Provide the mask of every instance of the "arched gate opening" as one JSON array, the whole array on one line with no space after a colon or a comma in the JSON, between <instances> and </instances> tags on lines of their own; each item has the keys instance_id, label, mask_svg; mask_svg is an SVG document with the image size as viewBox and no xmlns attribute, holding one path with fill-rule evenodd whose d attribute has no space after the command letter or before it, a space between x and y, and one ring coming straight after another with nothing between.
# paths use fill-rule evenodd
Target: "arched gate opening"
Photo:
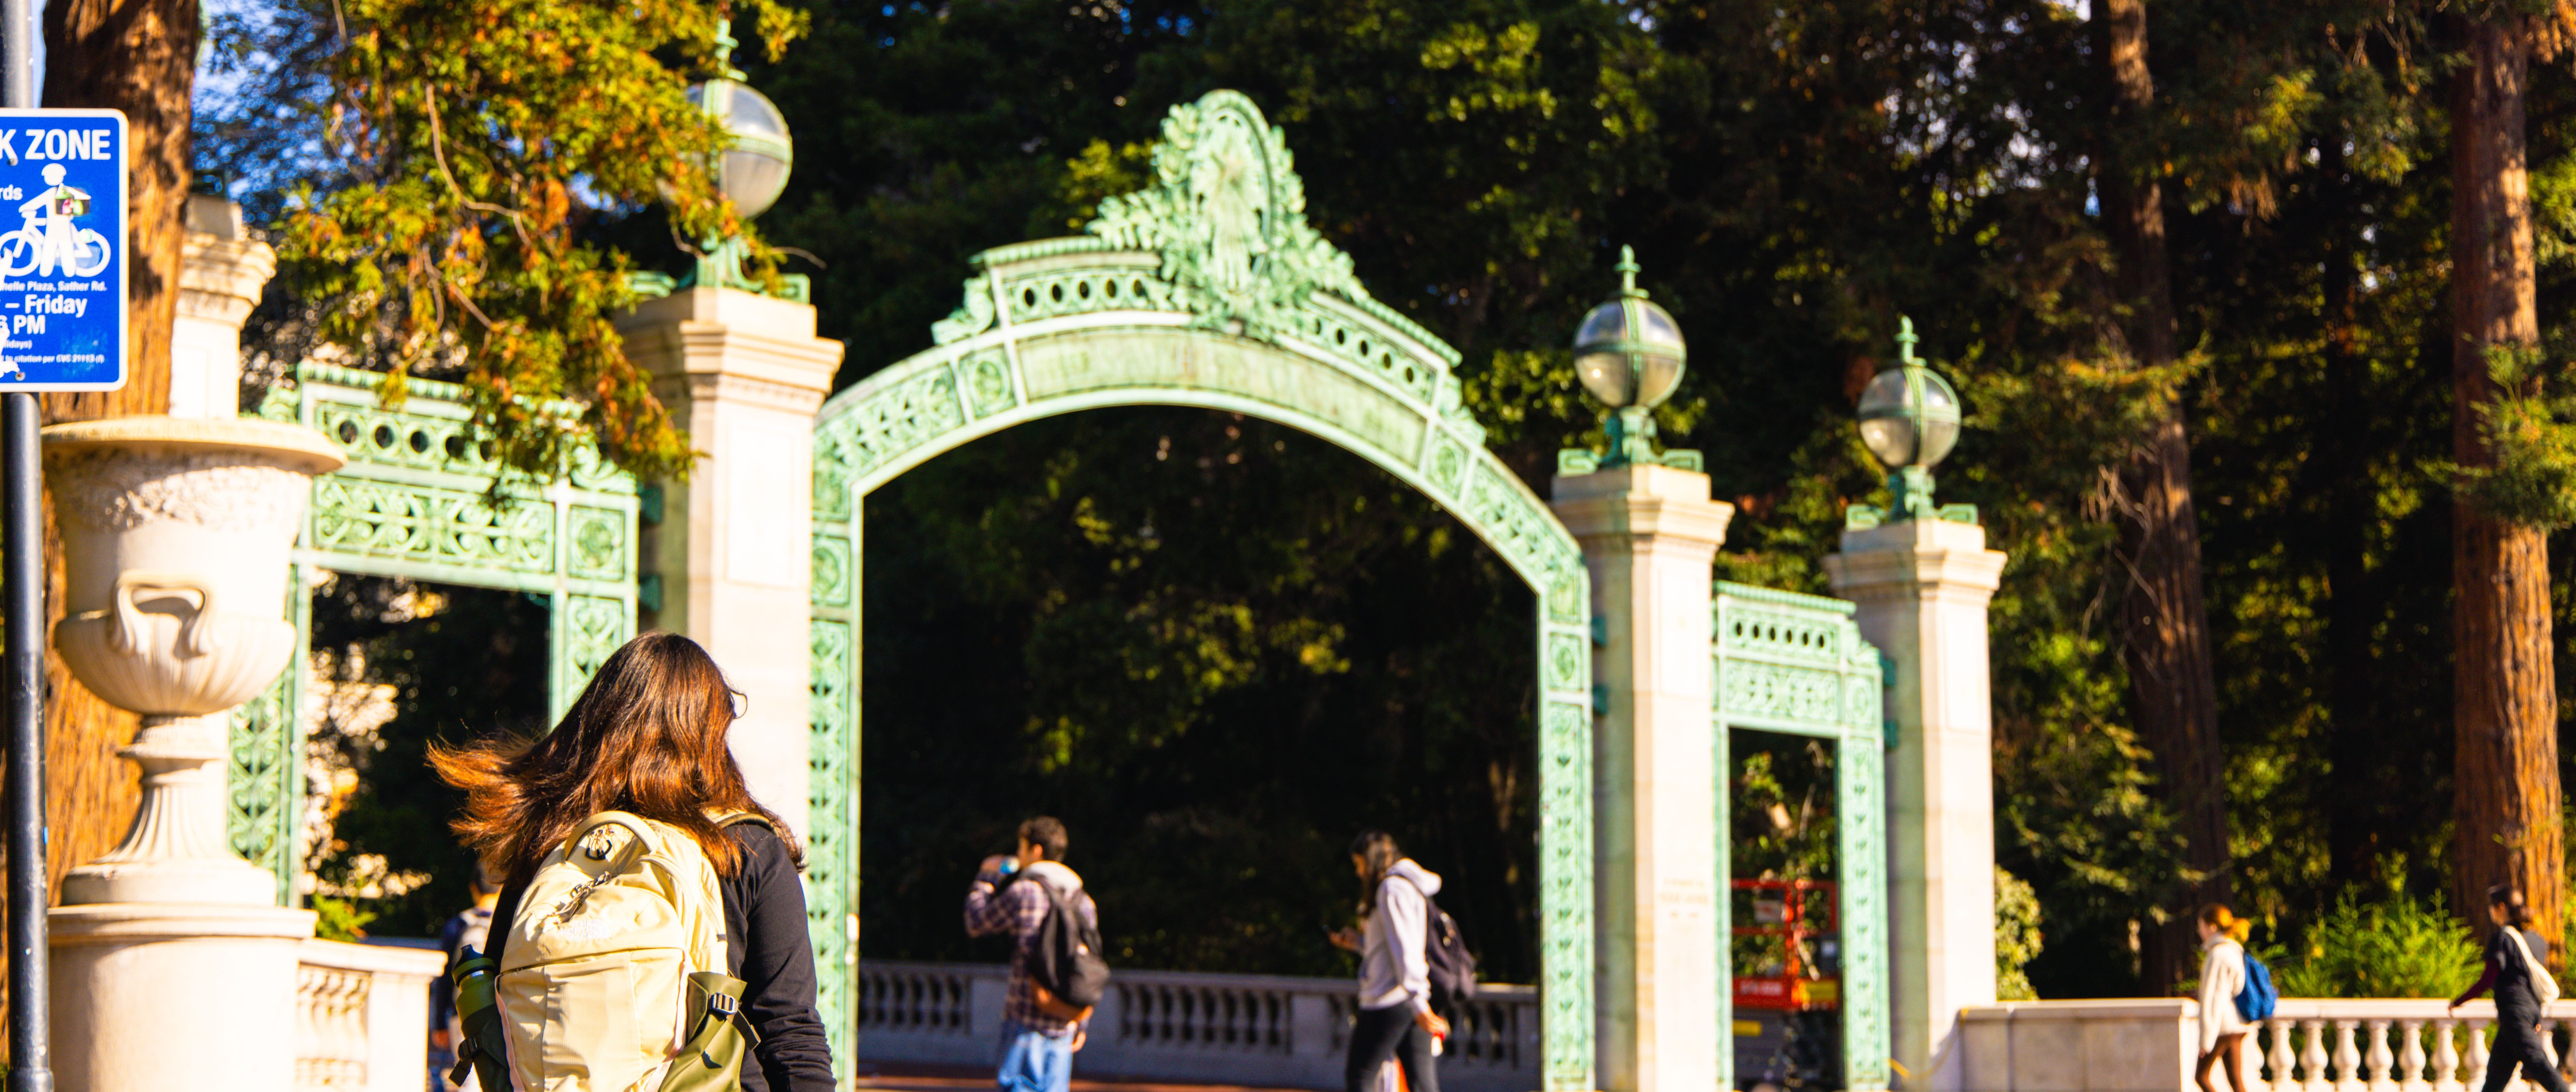
<instances>
[{"instance_id":1,"label":"arched gate opening","mask_svg":"<svg viewBox=\"0 0 2576 1092\"><path fill-rule=\"evenodd\" d=\"M979 254L960 310L933 328L934 347L879 372L827 402L815 427L809 880L829 1025L846 1053L851 1025L849 925L857 897L861 497L909 469L976 438L1039 418L1114 405L1177 405L1235 412L1293 427L1355 453L1439 503L1492 549L1534 591L1539 791L1541 1074L1549 1091L1592 1088L1591 602L1580 547L1542 501L1484 446L1484 431L1461 404L1455 350L1365 293L1344 256L1304 222L1302 189L1280 135L1241 94L1221 91L1173 109L1154 157L1155 181L1142 191L1108 200L1085 236L1020 243Z\"/></svg>"}]
</instances>

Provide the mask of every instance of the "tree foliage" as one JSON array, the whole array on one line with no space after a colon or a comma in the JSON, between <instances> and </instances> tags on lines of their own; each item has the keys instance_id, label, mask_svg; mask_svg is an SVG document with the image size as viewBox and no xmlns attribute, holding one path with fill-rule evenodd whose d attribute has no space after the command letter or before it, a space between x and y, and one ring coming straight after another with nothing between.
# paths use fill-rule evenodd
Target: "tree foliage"
<instances>
[{"instance_id":1,"label":"tree foliage","mask_svg":"<svg viewBox=\"0 0 2576 1092\"><path fill-rule=\"evenodd\" d=\"M2138 934L2190 912L2188 868L2118 648L2115 471L2171 408L2188 420L2225 752L2231 885L2240 911L2285 938L2370 929L2374 905L2452 884L2451 519L2459 490L2553 528L2569 505L2565 317L2576 293L2576 83L2564 61L2533 66L2529 104L2542 340L2484 423L2505 458L2463 480L2451 451L2448 97L2457 33L2433 5L2149 3L2156 111L2118 127L2103 108L2093 27L2051 0L1823 0L1786 6L1725 0L814 2L810 39L746 65L797 131L797 174L763 232L813 254L821 332L846 342L845 385L923 347L979 248L1078 231L1106 198L1138 187L1163 109L1221 85L1245 91L1288 133L1314 223L1375 295L1461 348L1468 400L1502 455L1543 492L1556 448L1599 438L1564 348L1627 243L1691 343L1691 372L1659 420L1669 443L1706 450L1717 493L1738 506L1720 577L1818 592L1848 505L1887 499L1849 415L1903 314L1968 403L1967 434L1939 474L1942 500L1973 502L2009 564L1992 609L1999 862L2029 884L2048 937L2023 969L2041 997L2138 990ZM1113 936L1143 964L1309 972L1339 967L1319 936L1350 898L1341 844L1360 825L1388 826L1461 886L1451 904L1490 961L1525 968L1532 954L1525 591L1429 502L1323 443L1222 414L1140 409L1001 432L912 472L869 499L864 949L870 957L972 955L952 923L960 873L1031 810L1064 814ZM595 316L617 300L615 243L649 266L676 254L653 170L709 147L673 103L715 9L663 5L597 39L628 51L576 59L495 4L416 9L383 2L333 69L337 132L371 155L365 186L325 184L284 215L335 328L395 359L492 368L483 390L624 406L632 466L671 456ZM2153 176L2163 196L2178 352L2172 365L2139 368L2098 199L2105 148ZM655 115L662 155L609 164L607 136L530 159L507 125L619 129ZM476 18L559 66L486 55ZM680 238L723 229L721 211L681 202ZM1806 758L1765 751L1771 782L1816 776ZM431 142L428 103L479 119ZM494 325L441 300L451 275ZM576 71L627 91L572 94ZM2576 616L2562 571L2554 610Z\"/></svg>"},{"instance_id":2,"label":"tree foliage","mask_svg":"<svg viewBox=\"0 0 2576 1092\"><path fill-rule=\"evenodd\" d=\"M2280 966L2276 985L2282 996L2333 998L2454 997L2479 977L2481 947L2468 930L2436 901L2429 904L2402 893L2385 901L2363 904L2347 893L2306 929L2295 950L2273 954Z\"/></svg>"},{"instance_id":3,"label":"tree foliage","mask_svg":"<svg viewBox=\"0 0 2576 1092\"><path fill-rule=\"evenodd\" d=\"M685 96L689 74L719 74L714 42L725 5L704 0L658 0L611 6L573 1L462 4L435 0L345 0L335 6L325 150L346 174L344 186L302 189L289 203L279 244L283 259L302 266L299 290L325 302L319 333L392 373L386 397L400 399L401 377L415 370L460 373L472 394L477 422L506 464L548 477L566 465L568 443L595 443L613 462L648 477L685 477L691 452L643 372L621 352L611 315L636 299L626 282L626 256L580 238L583 220L594 212L662 203L683 242L744 237L749 229L716 188L707 164L729 137ZM750 0L772 57L800 32L803 21L775 0Z\"/></svg>"}]
</instances>

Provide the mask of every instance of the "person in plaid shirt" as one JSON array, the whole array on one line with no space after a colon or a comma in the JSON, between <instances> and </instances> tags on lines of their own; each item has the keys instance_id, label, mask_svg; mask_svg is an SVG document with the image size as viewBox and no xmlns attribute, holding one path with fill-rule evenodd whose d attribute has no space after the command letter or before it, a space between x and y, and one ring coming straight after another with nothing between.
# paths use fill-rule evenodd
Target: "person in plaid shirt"
<instances>
[{"instance_id":1,"label":"person in plaid shirt","mask_svg":"<svg viewBox=\"0 0 2576 1092\"><path fill-rule=\"evenodd\" d=\"M1032 979L1028 963L1051 902L1038 883L1054 889L1088 926L1097 929L1096 907L1077 874L1060 862L1069 842L1062 822L1042 815L1022 823L1017 832L1017 858L986 857L965 899L965 928L972 937L1009 933L1015 940L1005 1004L997 1085L1002 1092L1068 1092L1074 1053L1084 1046L1091 1009L1078 1009L1054 997Z\"/></svg>"}]
</instances>

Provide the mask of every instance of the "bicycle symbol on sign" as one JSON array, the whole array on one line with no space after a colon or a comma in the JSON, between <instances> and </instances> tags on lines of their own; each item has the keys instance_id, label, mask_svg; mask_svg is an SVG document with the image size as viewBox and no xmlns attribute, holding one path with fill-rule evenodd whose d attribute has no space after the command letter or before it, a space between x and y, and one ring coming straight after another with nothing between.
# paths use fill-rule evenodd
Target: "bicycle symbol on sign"
<instances>
[{"instance_id":1,"label":"bicycle symbol on sign","mask_svg":"<svg viewBox=\"0 0 2576 1092\"><path fill-rule=\"evenodd\" d=\"M58 266L66 276L91 277L107 269L112 254L108 240L98 231L76 227L73 220L88 213L92 197L88 192L62 184L67 170L60 164L47 164L41 172L47 187L18 207L25 224L21 228L0 234L0 276L22 276L35 271L51 277Z\"/></svg>"}]
</instances>

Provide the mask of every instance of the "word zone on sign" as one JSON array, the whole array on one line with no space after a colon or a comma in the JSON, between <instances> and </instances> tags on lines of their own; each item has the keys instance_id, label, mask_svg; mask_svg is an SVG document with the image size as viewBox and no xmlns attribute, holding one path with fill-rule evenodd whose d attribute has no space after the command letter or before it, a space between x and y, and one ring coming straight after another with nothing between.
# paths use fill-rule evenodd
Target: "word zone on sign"
<instances>
[{"instance_id":1,"label":"word zone on sign","mask_svg":"<svg viewBox=\"0 0 2576 1092\"><path fill-rule=\"evenodd\" d=\"M13 166L25 160L111 160L117 158L121 142L115 129L99 127L72 129L12 130L0 131L0 156ZM18 145L21 137L26 138L23 155Z\"/></svg>"},{"instance_id":2,"label":"word zone on sign","mask_svg":"<svg viewBox=\"0 0 2576 1092\"><path fill-rule=\"evenodd\" d=\"M125 374L127 276L126 127L122 113L108 110L0 110L0 390L43 391L100 390L122 386ZM7 215L14 209L18 223L11 229Z\"/></svg>"}]
</instances>

